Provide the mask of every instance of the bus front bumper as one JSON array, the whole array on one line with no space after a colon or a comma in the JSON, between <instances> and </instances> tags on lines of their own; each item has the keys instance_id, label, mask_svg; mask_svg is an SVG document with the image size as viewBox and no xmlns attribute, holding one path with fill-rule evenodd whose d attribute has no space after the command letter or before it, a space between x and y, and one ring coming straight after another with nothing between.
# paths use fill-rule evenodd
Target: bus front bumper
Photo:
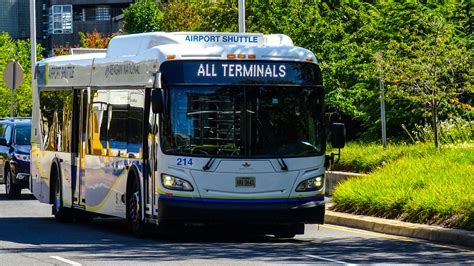
<instances>
[{"instance_id":1,"label":"bus front bumper","mask_svg":"<svg viewBox=\"0 0 474 266\"><path fill-rule=\"evenodd\" d=\"M159 216L159 223L226 223L239 222L269 224L300 223L317 224L324 224L325 200L302 202L268 203L215 203L164 199L160 199L158 208Z\"/></svg>"}]
</instances>

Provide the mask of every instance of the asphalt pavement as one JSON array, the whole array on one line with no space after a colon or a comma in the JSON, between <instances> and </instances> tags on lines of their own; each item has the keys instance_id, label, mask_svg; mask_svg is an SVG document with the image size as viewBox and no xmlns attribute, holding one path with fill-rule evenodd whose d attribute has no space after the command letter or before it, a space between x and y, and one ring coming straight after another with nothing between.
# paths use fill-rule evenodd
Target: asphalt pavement
<instances>
[{"instance_id":1,"label":"asphalt pavement","mask_svg":"<svg viewBox=\"0 0 474 266\"><path fill-rule=\"evenodd\" d=\"M344 227L329 225L307 225L305 234L292 239L277 239L271 236L246 234L246 226L208 227L192 228L165 236L153 234L144 239L136 239L128 233L126 223L120 219L97 219L89 223L58 224L54 219L49 205L40 203L25 189L20 200L8 200L4 194L4 186L0 185L0 265L74 265L119 264L133 265L140 264L203 265L219 265L302 264L358 264L381 263L393 264L398 263L410 264L459 263L474 264L474 250L404 237L400 237Z\"/></svg>"}]
</instances>

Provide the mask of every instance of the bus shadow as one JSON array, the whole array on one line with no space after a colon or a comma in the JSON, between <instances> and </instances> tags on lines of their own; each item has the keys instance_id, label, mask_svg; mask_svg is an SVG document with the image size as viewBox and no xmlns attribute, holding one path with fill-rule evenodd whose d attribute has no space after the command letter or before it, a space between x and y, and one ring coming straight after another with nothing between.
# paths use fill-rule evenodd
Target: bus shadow
<instances>
[{"instance_id":1,"label":"bus shadow","mask_svg":"<svg viewBox=\"0 0 474 266\"><path fill-rule=\"evenodd\" d=\"M0 218L0 242L11 242L7 245L1 244L0 254L4 252L12 253L65 254L71 252L83 263L105 261L110 263L137 262L151 263L162 262L183 262L197 260L216 260L220 259L238 261L248 260L260 262L281 263L324 263L307 255L321 256L347 262L360 264L371 263L413 263L417 264L432 263L448 263L456 261L470 262L474 260L472 253L462 253L418 243L404 242L381 238L368 239L363 237L329 238L276 239L269 236L244 234L237 228L206 228L177 232L167 235L152 234L144 239L137 239L127 233L127 224L121 219L97 219L89 223L81 224L76 223L68 224L55 223L54 218L29 218Z\"/></svg>"}]
</instances>

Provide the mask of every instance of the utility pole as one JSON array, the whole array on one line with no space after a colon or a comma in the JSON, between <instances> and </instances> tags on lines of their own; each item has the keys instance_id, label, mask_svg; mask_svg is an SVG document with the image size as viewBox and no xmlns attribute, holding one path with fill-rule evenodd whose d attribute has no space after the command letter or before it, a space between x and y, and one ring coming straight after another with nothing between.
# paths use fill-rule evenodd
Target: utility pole
<instances>
[{"instance_id":1,"label":"utility pole","mask_svg":"<svg viewBox=\"0 0 474 266\"><path fill-rule=\"evenodd\" d=\"M32 84L33 84L35 72L36 58L36 5L35 0L30 0L30 35L31 55L31 78Z\"/></svg>"},{"instance_id":2,"label":"utility pole","mask_svg":"<svg viewBox=\"0 0 474 266\"><path fill-rule=\"evenodd\" d=\"M239 33L245 33L246 29L245 28L245 0L240 0L238 1L239 17Z\"/></svg>"},{"instance_id":3,"label":"utility pole","mask_svg":"<svg viewBox=\"0 0 474 266\"><path fill-rule=\"evenodd\" d=\"M382 64L381 66L382 60L382 54L381 52L377 52L377 56L376 58L378 63L379 73L379 78L380 98L381 117L381 121L382 141L383 149L385 150L387 146L386 127L385 106L385 96L383 80L382 71Z\"/></svg>"}]
</instances>

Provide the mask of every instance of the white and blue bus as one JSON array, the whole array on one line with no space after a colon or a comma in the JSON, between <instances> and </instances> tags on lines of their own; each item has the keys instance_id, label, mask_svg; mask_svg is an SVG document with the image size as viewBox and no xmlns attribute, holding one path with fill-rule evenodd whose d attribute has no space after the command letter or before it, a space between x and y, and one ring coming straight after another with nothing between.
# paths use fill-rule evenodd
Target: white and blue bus
<instances>
[{"instance_id":1,"label":"white and blue bus","mask_svg":"<svg viewBox=\"0 0 474 266\"><path fill-rule=\"evenodd\" d=\"M242 223L257 227L278 237L289 237L304 233L304 223L323 223L325 208L325 166L324 95L321 72L314 54L303 48L295 47L289 37L279 34L272 35L225 33L168 33L157 32L114 37L105 51L96 53L54 57L37 63L33 94L31 170L30 189L39 201L53 205L53 213L58 221L69 221L90 216L112 216L126 218L134 234L142 235L146 223L157 225L158 229L181 224Z\"/></svg>"}]
</instances>

